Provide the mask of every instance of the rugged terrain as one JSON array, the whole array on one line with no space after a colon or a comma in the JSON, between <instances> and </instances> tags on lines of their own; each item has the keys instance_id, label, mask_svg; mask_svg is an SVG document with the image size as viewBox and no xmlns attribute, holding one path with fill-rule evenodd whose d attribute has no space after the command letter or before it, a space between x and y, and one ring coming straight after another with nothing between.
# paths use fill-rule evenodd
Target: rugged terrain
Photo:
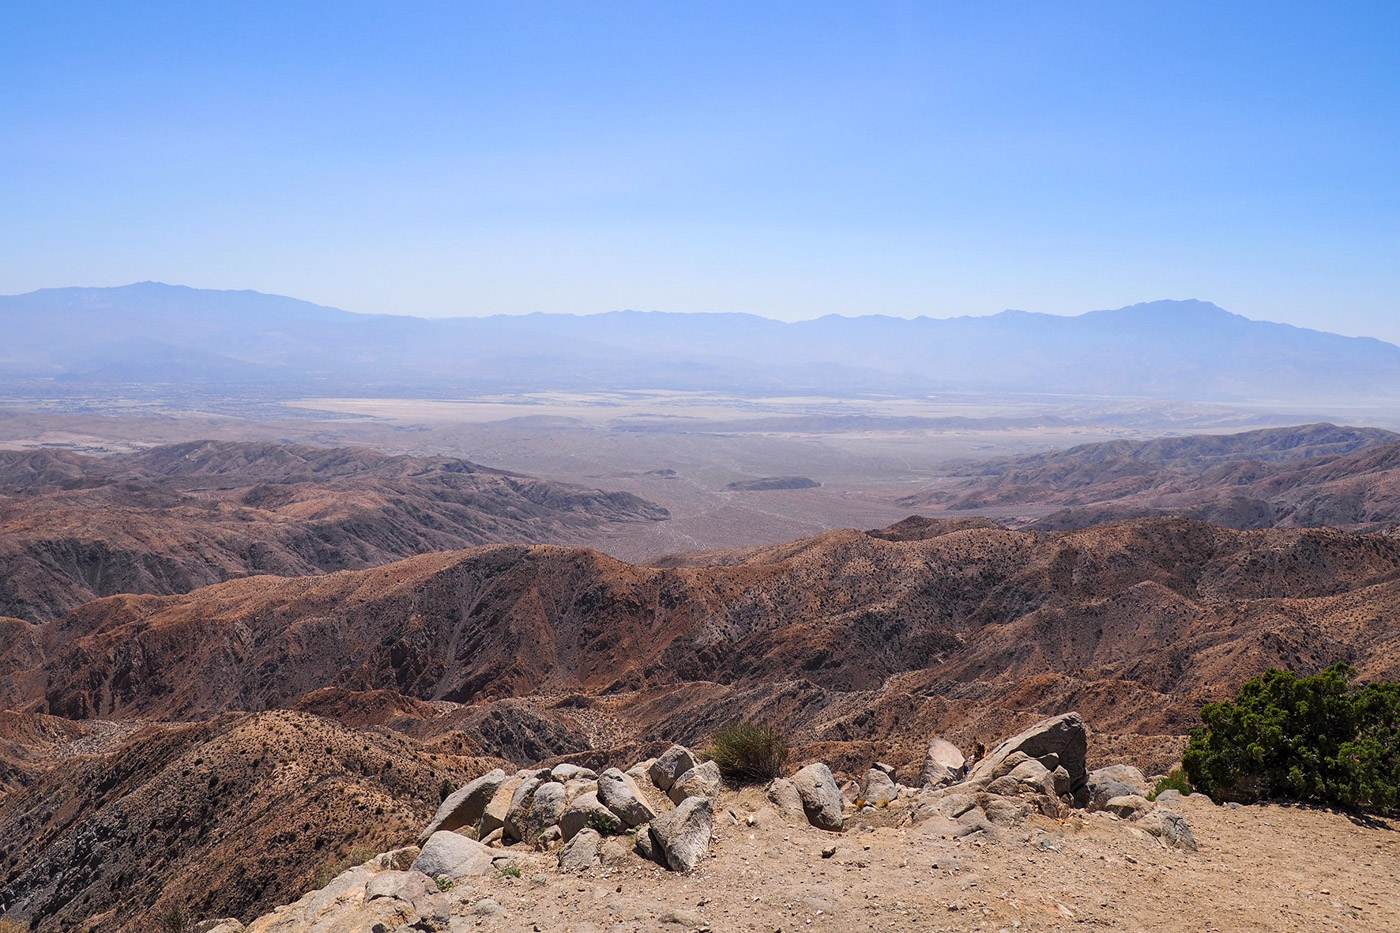
<instances>
[{"instance_id":1,"label":"rugged terrain","mask_svg":"<svg viewBox=\"0 0 1400 933\"><path fill-rule=\"evenodd\" d=\"M94 598L120 593L170 594L249 574L301 575L372 566L414 554L503 541L568 542L617 522L653 522L667 518L666 510L628 493L610 493L526 477L452 458L388 456L371 450L252 443L192 442L102 458L55 450L0 452L0 614L42 622Z\"/></svg>"},{"instance_id":2,"label":"rugged terrain","mask_svg":"<svg viewBox=\"0 0 1400 933\"><path fill-rule=\"evenodd\" d=\"M699 744L718 726L741 717L777 720L791 734L800 756L854 776L881 759L912 781L929 735L943 734L964 748L1052 713L1078 708L1093 725L1091 757L1161 772L1174 762L1201 703L1230 695L1244 679L1271 666L1307 671L1348 660L1365 679L1400 679L1400 537L1316 529L1232 530L1181 518L1145 518L1065 532L1010 529L984 518L911 518L887 529L831 532L776 546L690 554L638 566L576 546L496 545L427 554L373 567L294 577L246 576L174 595L124 594L89 601L42 624L0 618L0 889L39 898L44 930L96 916L130 930L173 904L247 918L295 897L357 848L387 849L428 816L445 789L496 762L514 767L563 758L597 768L654 754L671 741ZM145 454L142 470L169 470L175 495L213 496L198 457ZM50 457L40 479L57 495L85 490L68 457ZM259 485L295 489L305 467L294 450L285 466L256 465ZM578 900L561 887L560 907L587 915L612 907ZM411 461L385 457L376 468L393 484ZM688 882L667 880L645 897L670 897ZM1148 924L1151 912L1118 916Z\"/></svg>"},{"instance_id":3,"label":"rugged terrain","mask_svg":"<svg viewBox=\"0 0 1400 933\"><path fill-rule=\"evenodd\" d=\"M1158 515L1180 515L1236 529L1326 527L1379 531L1400 524L1400 437L1389 431L1319 424L1224 435L1211 435L1088 444L1064 450L1011 458L999 458L958 468L949 479L899 501L905 506L950 511L978 511L1010 515L1028 507L1034 514L1018 524L1050 531L1084 528L1110 520Z\"/></svg>"}]
</instances>

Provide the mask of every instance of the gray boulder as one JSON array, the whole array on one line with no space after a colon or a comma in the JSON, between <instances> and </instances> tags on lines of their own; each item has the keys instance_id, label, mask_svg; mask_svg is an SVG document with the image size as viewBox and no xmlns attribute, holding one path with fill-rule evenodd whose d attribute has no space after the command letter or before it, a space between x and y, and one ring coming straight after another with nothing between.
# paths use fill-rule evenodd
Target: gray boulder
<instances>
[{"instance_id":1,"label":"gray boulder","mask_svg":"<svg viewBox=\"0 0 1400 933\"><path fill-rule=\"evenodd\" d=\"M551 780L566 784L571 781L577 779L593 780L598 776L591 770L572 763L560 763L552 768L550 774Z\"/></svg>"},{"instance_id":2,"label":"gray boulder","mask_svg":"<svg viewBox=\"0 0 1400 933\"><path fill-rule=\"evenodd\" d=\"M791 779L800 796L805 814L811 824L823 829L838 831L843 828L844 799L827 764L818 762L802 768Z\"/></svg>"},{"instance_id":3,"label":"gray boulder","mask_svg":"<svg viewBox=\"0 0 1400 933\"><path fill-rule=\"evenodd\" d=\"M920 780L921 785L935 787L962 781L962 769L964 757L961 751L951 743L941 738L933 738L929 744Z\"/></svg>"},{"instance_id":4,"label":"gray boulder","mask_svg":"<svg viewBox=\"0 0 1400 933\"><path fill-rule=\"evenodd\" d=\"M633 779L618 769L611 768L599 775L597 796L600 802L620 818L624 825L632 827L649 822L656 815L653 809L646 801L636 783Z\"/></svg>"},{"instance_id":5,"label":"gray boulder","mask_svg":"<svg viewBox=\"0 0 1400 933\"><path fill-rule=\"evenodd\" d=\"M601 834L590 828L583 828L564 845L559 854L558 861L560 869L567 871L582 871L590 869L596 860L602 840Z\"/></svg>"},{"instance_id":6,"label":"gray boulder","mask_svg":"<svg viewBox=\"0 0 1400 933\"><path fill-rule=\"evenodd\" d=\"M1104 810L1125 819L1130 819L1149 809L1152 805L1142 796L1134 794L1114 797L1106 802Z\"/></svg>"},{"instance_id":7,"label":"gray boulder","mask_svg":"<svg viewBox=\"0 0 1400 933\"><path fill-rule=\"evenodd\" d=\"M495 769L469 783L446 798L440 806L432 820L420 835L420 841L425 840L440 830L453 830L465 827L475 827L481 819L486 807L507 777L503 769Z\"/></svg>"},{"instance_id":8,"label":"gray boulder","mask_svg":"<svg viewBox=\"0 0 1400 933\"><path fill-rule=\"evenodd\" d=\"M532 776L523 780L521 784L515 788L509 803L504 823L504 833L506 837L518 841L526 840L530 827L530 818L535 793L541 785L541 779Z\"/></svg>"},{"instance_id":9,"label":"gray boulder","mask_svg":"<svg viewBox=\"0 0 1400 933\"><path fill-rule=\"evenodd\" d=\"M669 791L678 778L695 767L696 762L690 751L683 746L673 745L664 752L649 766L648 773L653 783L662 791Z\"/></svg>"},{"instance_id":10,"label":"gray boulder","mask_svg":"<svg viewBox=\"0 0 1400 933\"><path fill-rule=\"evenodd\" d=\"M566 807L565 785L555 782L542 784L536 788L531 798L528 818L522 840L528 842L532 841L548 827L558 823Z\"/></svg>"},{"instance_id":11,"label":"gray boulder","mask_svg":"<svg viewBox=\"0 0 1400 933\"><path fill-rule=\"evenodd\" d=\"M1198 846L1184 816L1172 810L1160 808L1147 813L1139 819L1136 825L1156 837L1170 847L1196 851Z\"/></svg>"},{"instance_id":12,"label":"gray boulder","mask_svg":"<svg viewBox=\"0 0 1400 933\"><path fill-rule=\"evenodd\" d=\"M648 860L664 864L664 856L658 849L649 825L636 826L635 845L635 850L639 855Z\"/></svg>"},{"instance_id":13,"label":"gray boulder","mask_svg":"<svg viewBox=\"0 0 1400 933\"><path fill-rule=\"evenodd\" d=\"M714 814L711 799L704 797L691 797L684 800L673 810L658 817L648 825L656 845L664 857L666 866L675 871L691 871L707 851L713 830Z\"/></svg>"},{"instance_id":14,"label":"gray boulder","mask_svg":"<svg viewBox=\"0 0 1400 933\"><path fill-rule=\"evenodd\" d=\"M781 811L787 812L804 813L803 800L796 786L791 779L784 778L775 778L766 786L766 794L769 800Z\"/></svg>"},{"instance_id":15,"label":"gray boulder","mask_svg":"<svg viewBox=\"0 0 1400 933\"><path fill-rule=\"evenodd\" d=\"M454 881L466 877L483 875L490 871L495 853L483 844L451 831L437 831L427 840L412 866L412 870L420 872L430 878L445 877Z\"/></svg>"},{"instance_id":16,"label":"gray boulder","mask_svg":"<svg viewBox=\"0 0 1400 933\"><path fill-rule=\"evenodd\" d=\"M700 796L716 800L723 786L722 777L717 764L712 760L697 765L677 778L668 791L669 798L677 804L689 797Z\"/></svg>"},{"instance_id":17,"label":"gray boulder","mask_svg":"<svg viewBox=\"0 0 1400 933\"><path fill-rule=\"evenodd\" d=\"M886 807L897 795L897 787L890 774L886 771L876 768L872 768L867 772L863 797L866 803L878 807Z\"/></svg>"},{"instance_id":18,"label":"gray boulder","mask_svg":"<svg viewBox=\"0 0 1400 933\"><path fill-rule=\"evenodd\" d=\"M515 792L524 783L520 778L511 777L503 781L484 809L480 825L478 836L482 840L498 830L503 830Z\"/></svg>"},{"instance_id":19,"label":"gray boulder","mask_svg":"<svg viewBox=\"0 0 1400 933\"><path fill-rule=\"evenodd\" d=\"M392 870L381 872L372 876L366 886L366 901L382 897L396 898L411 903L438 892L437 887L427 875L419 871L399 871Z\"/></svg>"},{"instance_id":20,"label":"gray boulder","mask_svg":"<svg viewBox=\"0 0 1400 933\"><path fill-rule=\"evenodd\" d=\"M612 833L621 832L623 828L619 819L605 806L599 801L596 794L589 793L580 796L569 802L559 820L559 825L565 841L569 841L579 832L591 825L596 828L605 827Z\"/></svg>"}]
</instances>

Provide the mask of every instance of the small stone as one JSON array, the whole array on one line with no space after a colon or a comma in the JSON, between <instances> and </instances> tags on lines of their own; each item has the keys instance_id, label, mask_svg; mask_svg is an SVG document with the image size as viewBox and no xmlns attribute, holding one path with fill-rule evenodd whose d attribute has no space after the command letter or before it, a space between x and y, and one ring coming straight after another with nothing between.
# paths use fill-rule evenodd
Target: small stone
<instances>
[{"instance_id":1,"label":"small stone","mask_svg":"<svg viewBox=\"0 0 1400 933\"><path fill-rule=\"evenodd\" d=\"M837 849L835 845L831 845L822 849L821 856L824 859L831 859L836 853Z\"/></svg>"}]
</instances>

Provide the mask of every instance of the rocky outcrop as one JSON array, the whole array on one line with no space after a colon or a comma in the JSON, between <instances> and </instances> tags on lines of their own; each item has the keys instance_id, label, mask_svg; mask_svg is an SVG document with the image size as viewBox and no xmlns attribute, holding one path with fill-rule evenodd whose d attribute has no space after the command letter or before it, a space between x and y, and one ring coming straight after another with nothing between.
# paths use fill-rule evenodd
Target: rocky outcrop
<instances>
[{"instance_id":1,"label":"rocky outcrop","mask_svg":"<svg viewBox=\"0 0 1400 933\"><path fill-rule=\"evenodd\" d=\"M1016 765L1033 758L1048 772L1057 767L1065 769L1070 782L1070 791L1075 792L1084 786L1089 772L1086 765L1087 731L1080 715L1074 711L1039 722L1023 732L1001 742L973 767L967 777L969 781L992 781L1014 770L1015 764L1008 766L1008 760L1018 754L1025 757L1016 760Z\"/></svg>"}]
</instances>

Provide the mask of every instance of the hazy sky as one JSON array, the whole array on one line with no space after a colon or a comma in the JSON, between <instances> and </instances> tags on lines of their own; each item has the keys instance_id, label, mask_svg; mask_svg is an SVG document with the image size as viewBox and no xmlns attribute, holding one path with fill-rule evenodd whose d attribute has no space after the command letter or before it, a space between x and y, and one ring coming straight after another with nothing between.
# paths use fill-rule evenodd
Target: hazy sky
<instances>
[{"instance_id":1,"label":"hazy sky","mask_svg":"<svg viewBox=\"0 0 1400 933\"><path fill-rule=\"evenodd\" d=\"M283 293L352 310L434 315L619 309L734 310L792 319L835 313L982 314L1010 307L1067 314L1165 297L1210 299L1238 314L1400 340L1400 3L1243 2L687 3L188 3L18 1L0 7L0 293L146 280Z\"/></svg>"}]
</instances>

